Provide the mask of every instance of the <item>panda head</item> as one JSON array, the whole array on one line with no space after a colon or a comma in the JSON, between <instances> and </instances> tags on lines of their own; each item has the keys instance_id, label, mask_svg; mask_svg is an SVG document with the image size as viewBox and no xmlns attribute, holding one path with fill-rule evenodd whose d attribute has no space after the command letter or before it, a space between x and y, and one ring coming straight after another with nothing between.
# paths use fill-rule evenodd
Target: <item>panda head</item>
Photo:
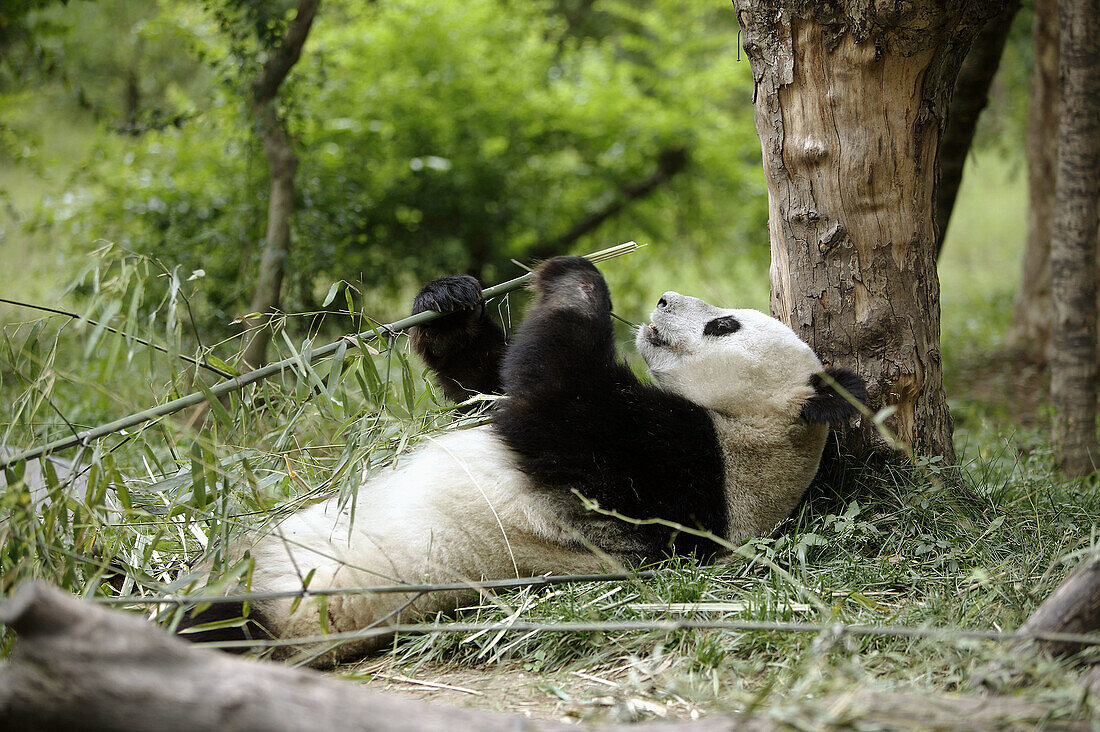
<instances>
[{"instance_id":1,"label":"panda head","mask_svg":"<svg viewBox=\"0 0 1100 732\"><path fill-rule=\"evenodd\" d=\"M863 402L867 397L862 379L848 369L832 368L825 370L813 350L782 322L757 310L719 308L693 297L666 291L651 315L651 324L639 327L635 344L659 386L711 410L728 415L779 418L784 421L841 422L856 412L856 408L831 388L822 371Z\"/></svg>"}]
</instances>

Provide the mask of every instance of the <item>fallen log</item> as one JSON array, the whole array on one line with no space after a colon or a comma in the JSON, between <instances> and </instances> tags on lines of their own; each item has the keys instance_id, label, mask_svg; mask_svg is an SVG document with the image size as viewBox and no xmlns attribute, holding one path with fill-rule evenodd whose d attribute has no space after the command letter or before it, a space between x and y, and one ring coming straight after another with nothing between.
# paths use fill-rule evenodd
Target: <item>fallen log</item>
<instances>
[{"instance_id":1,"label":"fallen log","mask_svg":"<svg viewBox=\"0 0 1100 732\"><path fill-rule=\"evenodd\" d=\"M464 709L446 709L377 693L315 673L270 663L241 659L197 647L172 636L132 614L106 610L39 583L24 586L0 608L0 620L17 632L19 640L9 664L0 670L0 729L134 730L153 729L169 732L200 729L331 730L371 729L383 731L449 729L521 730L515 719Z\"/></svg>"},{"instance_id":2,"label":"fallen log","mask_svg":"<svg viewBox=\"0 0 1100 732\"><path fill-rule=\"evenodd\" d=\"M0 729L41 730L112 730L155 729L169 732L199 729L297 731L369 729L378 732L469 729L500 731L560 732L575 725L465 708L446 707L378 692L313 671L234 657L187 643L129 613L113 611L40 583L27 583L0 606L0 620L19 635L11 659L0 668ZM770 731L795 725L817 727L862 723L897 727L969 729L1027 729L1041 722L1049 729L1088 729L1087 722L1052 719L1060 710L1005 697L945 696L860 691L813 701L795 701L752 717L723 714L692 721L603 726L610 732L689 732Z\"/></svg>"},{"instance_id":3,"label":"fallen log","mask_svg":"<svg viewBox=\"0 0 1100 732\"><path fill-rule=\"evenodd\" d=\"M1100 663L1091 668L1082 678L1082 686L1089 690L1090 694L1100 698Z\"/></svg>"},{"instance_id":4,"label":"fallen log","mask_svg":"<svg viewBox=\"0 0 1100 732\"><path fill-rule=\"evenodd\" d=\"M1100 558L1087 561L1058 586L1055 590L1032 614L1020 629L1020 633L1088 633L1100 631ZM1036 648L1057 655L1068 655L1082 650L1083 646L1071 642L1047 640L1035 640L1024 643L1034 643Z\"/></svg>"}]
</instances>

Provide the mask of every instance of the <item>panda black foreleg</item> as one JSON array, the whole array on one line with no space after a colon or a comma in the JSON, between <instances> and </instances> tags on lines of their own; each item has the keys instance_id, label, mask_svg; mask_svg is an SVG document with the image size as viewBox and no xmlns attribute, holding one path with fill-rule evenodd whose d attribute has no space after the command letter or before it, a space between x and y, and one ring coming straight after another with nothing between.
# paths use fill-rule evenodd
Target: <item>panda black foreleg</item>
<instances>
[{"instance_id":1,"label":"panda black foreleg","mask_svg":"<svg viewBox=\"0 0 1100 732\"><path fill-rule=\"evenodd\" d=\"M581 384L590 388L617 367L611 316L611 300L606 281L593 264L580 257L558 257L545 262L536 270L532 285L536 298L504 359L502 374L505 390L510 396L525 399L544 395L573 394Z\"/></svg>"},{"instance_id":2,"label":"panda black foreleg","mask_svg":"<svg viewBox=\"0 0 1100 732\"><path fill-rule=\"evenodd\" d=\"M506 354L502 372L507 398L494 414L494 429L516 456L518 465L549 496L556 496L564 512L577 517L570 529L578 530L588 542L609 553L655 558L674 547L677 551L713 553L717 547L705 537L680 533L662 524L636 525L585 510L575 494L595 501L602 509L640 520L655 518L725 536L726 522L722 457L712 422L703 408L640 380L616 356L608 287L597 269L585 260L559 257L544 263L533 280L538 298Z\"/></svg>"},{"instance_id":3,"label":"panda black foreleg","mask_svg":"<svg viewBox=\"0 0 1100 732\"><path fill-rule=\"evenodd\" d=\"M412 312L416 314L426 311L444 312L449 314L429 323L410 328L410 341L413 349L437 376L437 381L447 397L458 403L478 393L501 393L500 364L508 344L502 328L491 319L481 297L481 285L474 277L463 275L439 278L426 285L414 300Z\"/></svg>"}]
</instances>

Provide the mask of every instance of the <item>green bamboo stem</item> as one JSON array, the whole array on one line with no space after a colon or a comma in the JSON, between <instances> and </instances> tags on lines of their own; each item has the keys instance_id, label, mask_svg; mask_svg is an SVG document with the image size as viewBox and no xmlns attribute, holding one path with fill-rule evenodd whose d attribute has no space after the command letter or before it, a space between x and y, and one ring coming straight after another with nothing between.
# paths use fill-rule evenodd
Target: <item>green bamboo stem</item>
<instances>
[{"instance_id":1,"label":"green bamboo stem","mask_svg":"<svg viewBox=\"0 0 1100 732\"><path fill-rule=\"evenodd\" d=\"M218 398L279 373L301 363L301 355L295 355L217 383L205 391L198 391L154 407L28 450L20 452L0 461L0 471L24 461L34 459L73 447L86 446L100 438L174 413L205 401L211 397ZM347 335L309 353L309 363L336 353L342 347L357 347L360 342L367 343L386 333L394 334L441 317L443 312L427 311L353 335ZM482 290L482 298L487 299L511 292L523 286L533 275L528 273L519 277ZM639 246L632 241L585 256L591 261L599 262L635 251Z\"/></svg>"},{"instance_id":2,"label":"green bamboo stem","mask_svg":"<svg viewBox=\"0 0 1100 732\"><path fill-rule=\"evenodd\" d=\"M576 575L546 575L511 579L429 584L410 584L323 588L265 592L252 592L227 595L185 595L96 597L95 601L109 605L157 605L168 604L179 605L226 604L264 600L366 594L424 593L498 589L553 586L564 584L608 582L653 579L659 575L654 569L629 573L584 574Z\"/></svg>"},{"instance_id":3,"label":"green bamboo stem","mask_svg":"<svg viewBox=\"0 0 1100 732\"><path fill-rule=\"evenodd\" d=\"M533 622L528 621L423 623L371 626L358 630L303 637L205 642L200 645L206 648L254 649L327 643L336 644L351 641L395 635L425 635L455 633L598 633L659 631L667 633L694 630L715 630L741 633L760 632L865 637L907 638L949 642L984 641L1017 643L1028 639L1071 643L1087 646L1100 646L1100 634L1016 630L1012 631L884 625L850 625L842 623L821 623L743 620L701 620L688 618L671 620L585 621Z\"/></svg>"}]
</instances>

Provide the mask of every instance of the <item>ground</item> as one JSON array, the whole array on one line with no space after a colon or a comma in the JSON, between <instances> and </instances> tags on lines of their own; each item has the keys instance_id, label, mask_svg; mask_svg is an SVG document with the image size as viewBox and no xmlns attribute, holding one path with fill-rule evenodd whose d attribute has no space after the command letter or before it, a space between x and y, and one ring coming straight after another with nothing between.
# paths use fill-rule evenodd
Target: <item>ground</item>
<instances>
[{"instance_id":1,"label":"ground","mask_svg":"<svg viewBox=\"0 0 1100 732\"><path fill-rule=\"evenodd\" d=\"M711 705L698 704L674 694L656 695L647 683L662 673L672 663L670 658L661 666L652 667L636 659L625 659L622 664L613 668L576 669L552 675L526 671L520 662L508 661L495 668L477 670L431 665L420 668L416 678L386 671L386 661L361 664L354 673L368 676L364 683L368 687L435 703L460 705L518 714L530 717L570 722L594 719L612 719L630 721L647 718L671 719L694 719L712 710Z\"/></svg>"}]
</instances>

